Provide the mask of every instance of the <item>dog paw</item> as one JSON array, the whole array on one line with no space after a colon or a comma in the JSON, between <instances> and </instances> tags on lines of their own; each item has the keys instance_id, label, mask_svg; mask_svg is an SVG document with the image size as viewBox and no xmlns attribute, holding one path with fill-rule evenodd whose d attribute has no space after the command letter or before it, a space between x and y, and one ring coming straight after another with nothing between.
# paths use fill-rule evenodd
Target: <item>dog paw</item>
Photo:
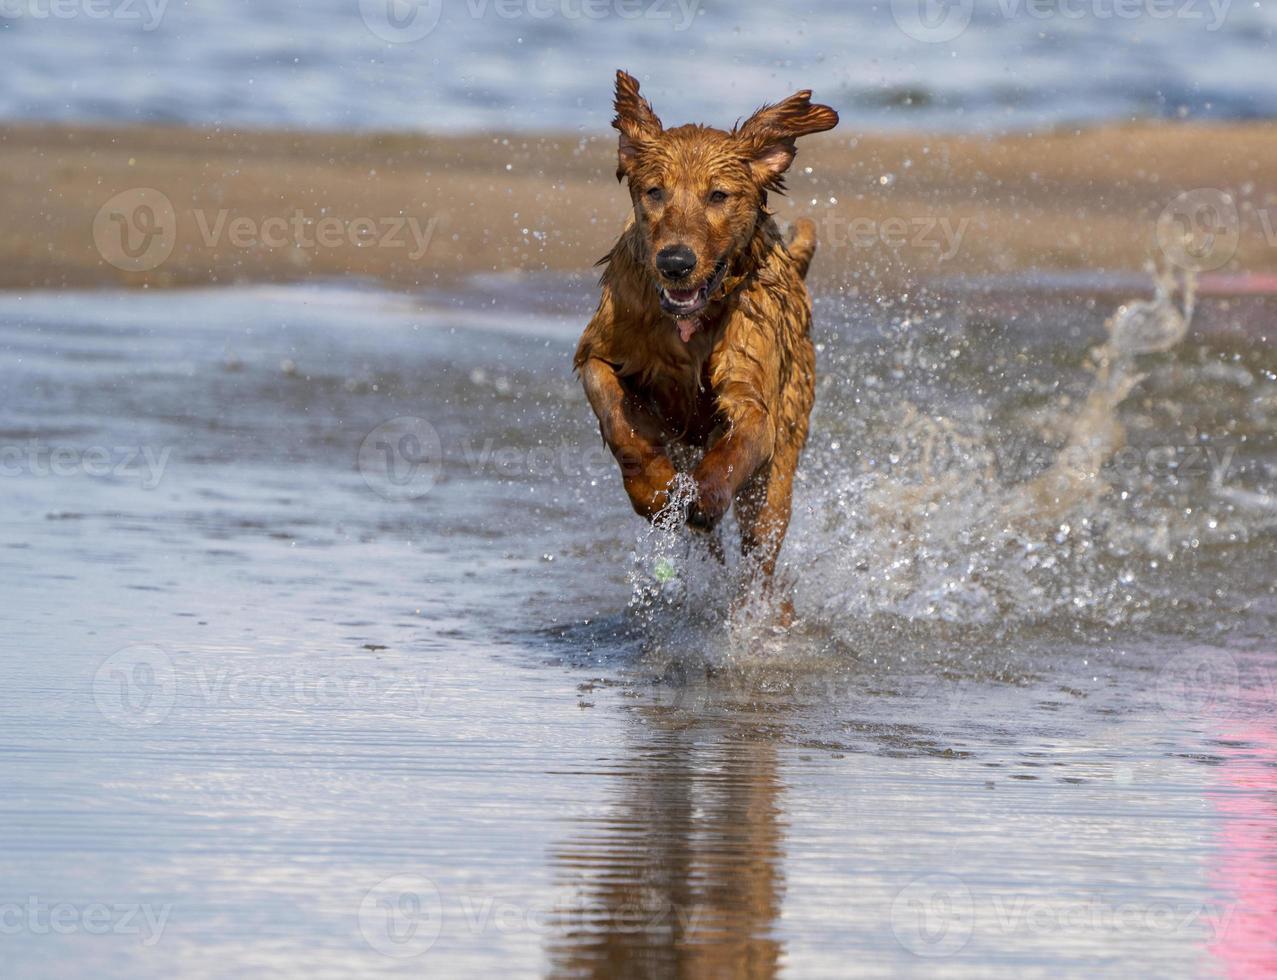
<instances>
[{"instance_id":1,"label":"dog paw","mask_svg":"<svg viewBox=\"0 0 1277 980\"><path fill-rule=\"evenodd\" d=\"M688 510L688 525L703 530L713 529L723 517L731 503L731 493L725 483L718 479L698 479L696 499Z\"/></svg>"},{"instance_id":2,"label":"dog paw","mask_svg":"<svg viewBox=\"0 0 1277 980\"><path fill-rule=\"evenodd\" d=\"M628 473L623 472L624 485L635 512L641 516L651 519L669 504L670 488L676 476L676 471L666 458L662 456L648 460L646 465L634 472Z\"/></svg>"}]
</instances>

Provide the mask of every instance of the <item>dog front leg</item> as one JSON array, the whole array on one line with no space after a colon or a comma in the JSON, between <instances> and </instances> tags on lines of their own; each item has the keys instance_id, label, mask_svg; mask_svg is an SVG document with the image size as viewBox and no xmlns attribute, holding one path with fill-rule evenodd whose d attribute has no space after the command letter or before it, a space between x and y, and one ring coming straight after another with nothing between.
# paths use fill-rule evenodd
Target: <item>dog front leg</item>
<instances>
[{"instance_id":1,"label":"dog front leg","mask_svg":"<svg viewBox=\"0 0 1277 980\"><path fill-rule=\"evenodd\" d=\"M643 408L625 388L611 365L596 358L590 358L579 369L587 397L599 421L601 434L620 466L625 488L636 513L650 520L668 504L671 485L677 474L663 447L660 422Z\"/></svg>"},{"instance_id":2,"label":"dog front leg","mask_svg":"<svg viewBox=\"0 0 1277 980\"><path fill-rule=\"evenodd\" d=\"M771 456L773 444L772 429L766 411L755 408L737 414L728 433L705 454L693 475L697 485L697 499L689 511L688 522L695 527L706 529L714 527L723 517L740 487L748 481Z\"/></svg>"}]
</instances>

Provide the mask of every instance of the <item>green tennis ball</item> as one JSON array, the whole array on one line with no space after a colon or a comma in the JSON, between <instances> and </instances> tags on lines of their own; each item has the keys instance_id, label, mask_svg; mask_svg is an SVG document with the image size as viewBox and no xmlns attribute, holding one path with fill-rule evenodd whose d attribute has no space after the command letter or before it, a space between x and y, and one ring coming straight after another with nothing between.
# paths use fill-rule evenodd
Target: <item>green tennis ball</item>
<instances>
[{"instance_id":1,"label":"green tennis ball","mask_svg":"<svg viewBox=\"0 0 1277 980\"><path fill-rule=\"evenodd\" d=\"M676 576L676 570L672 562L665 558L661 558L656 561L653 572L655 577L658 582L663 583L668 582Z\"/></svg>"}]
</instances>

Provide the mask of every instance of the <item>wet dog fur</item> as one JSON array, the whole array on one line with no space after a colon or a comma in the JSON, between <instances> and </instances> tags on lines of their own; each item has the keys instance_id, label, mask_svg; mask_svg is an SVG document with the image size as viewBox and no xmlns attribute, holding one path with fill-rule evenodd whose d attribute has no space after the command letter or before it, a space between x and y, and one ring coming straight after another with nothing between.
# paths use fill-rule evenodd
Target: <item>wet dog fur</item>
<instances>
[{"instance_id":1,"label":"wet dog fur","mask_svg":"<svg viewBox=\"0 0 1277 980\"><path fill-rule=\"evenodd\" d=\"M814 223L800 219L787 243L767 207L768 193L784 191L783 176L794 160L798 137L834 128L839 115L804 91L761 109L729 131L694 124L665 129L633 77L621 70L616 78L614 127L619 131L617 178L627 181L633 209L620 238L602 261L601 300L579 343L574 362L604 439L620 465L624 486L635 511L650 519L667 505L677 470L690 470L697 490L687 518L691 526L711 532L734 503L741 532L741 550L769 584L790 520L794 475L807 437L815 380L811 301L804 282L816 245Z\"/></svg>"}]
</instances>

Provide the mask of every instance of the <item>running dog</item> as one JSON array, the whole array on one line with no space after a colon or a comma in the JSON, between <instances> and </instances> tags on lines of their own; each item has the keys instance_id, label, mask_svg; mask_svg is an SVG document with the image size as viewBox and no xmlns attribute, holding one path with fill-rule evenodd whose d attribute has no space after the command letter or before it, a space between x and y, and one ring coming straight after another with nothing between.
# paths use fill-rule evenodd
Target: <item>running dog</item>
<instances>
[{"instance_id":1,"label":"running dog","mask_svg":"<svg viewBox=\"0 0 1277 980\"><path fill-rule=\"evenodd\" d=\"M834 128L840 118L831 107L812 103L810 90L762 108L729 132L692 123L666 130L631 75L617 71L614 126L619 132L617 179L627 181L633 210L618 241L602 261L601 300L579 343L574 362L604 439L619 463L626 491L636 513L651 519L668 504L678 469L690 470L697 491L686 518L695 529L713 530L734 502L740 527L742 551L770 584L789 521L794 475L806 438L814 398L815 356L811 337L812 304L804 281L816 247L814 223L801 218L787 243L767 207L768 192L781 192L800 137Z\"/></svg>"}]
</instances>

